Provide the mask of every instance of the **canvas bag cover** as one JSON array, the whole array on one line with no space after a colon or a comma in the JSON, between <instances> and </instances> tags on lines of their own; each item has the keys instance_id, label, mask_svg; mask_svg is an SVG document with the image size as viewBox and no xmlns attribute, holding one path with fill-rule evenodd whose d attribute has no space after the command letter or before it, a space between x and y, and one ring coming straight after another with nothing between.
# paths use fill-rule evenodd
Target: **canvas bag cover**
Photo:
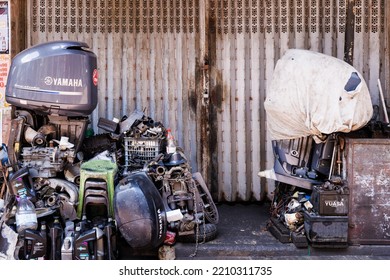
<instances>
[{"instance_id":1,"label":"canvas bag cover","mask_svg":"<svg viewBox=\"0 0 390 280\"><path fill-rule=\"evenodd\" d=\"M265 105L268 129L273 140L288 139L310 136L319 141L329 134L336 132L342 132L347 133L361 128L372 118L373 110L369 90L362 76L355 68L343 61L334 57L312 51L295 49L289 49L277 63L273 75L267 94Z\"/></svg>"}]
</instances>

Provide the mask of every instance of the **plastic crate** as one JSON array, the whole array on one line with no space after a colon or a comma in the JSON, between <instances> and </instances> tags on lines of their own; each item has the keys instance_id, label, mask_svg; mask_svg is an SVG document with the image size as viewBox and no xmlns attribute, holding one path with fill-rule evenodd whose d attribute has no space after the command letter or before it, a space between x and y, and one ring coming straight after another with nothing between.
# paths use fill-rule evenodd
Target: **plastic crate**
<instances>
[{"instance_id":1,"label":"plastic crate","mask_svg":"<svg viewBox=\"0 0 390 280\"><path fill-rule=\"evenodd\" d=\"M138 138L126 137L124 139L125 161L125 165L128 167L133 167L138 165L142 165L149 161L153 160L156 156L160 154L162 150L162 140L160 139Z\"/></svg>"}]
</instances>

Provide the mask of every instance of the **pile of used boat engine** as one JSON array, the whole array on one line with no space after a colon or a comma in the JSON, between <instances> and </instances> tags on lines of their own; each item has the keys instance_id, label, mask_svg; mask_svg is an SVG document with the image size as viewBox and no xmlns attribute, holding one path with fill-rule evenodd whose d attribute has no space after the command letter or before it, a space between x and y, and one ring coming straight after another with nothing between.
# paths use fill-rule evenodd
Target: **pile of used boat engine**
<instances>
[{"instance_id":1,"label":"pile of used boat engine","mask_svg":"<svg viewBox=\"0 0 390 280\"><path fill-rule=\"evenodd\" d=\"M87 44L70 41L58 41L35 46L20 53L13 59L9 74L6 91L6 101L12 105L12 120L8 144L2 146L1 155L2 183L0 197L1 234L0 239L0 258L6 259L101 260L124 258L123 246L133 254L149 251L157 254L179 242L191 242L196 243L215 239L217 232L218 212L206 185L200 173L193 173L182 149L177 146L171 131L138 110L116 121L100 118L97 126L105 133L94 135L89 128L89 116L97 105L97 66L95 54L89 51Z\"/></svg>"},{"instance_id":2,"label":"pile of used boat engine","mask_svg":"<svg viewBox=\"0 0 390 280\"><path fill-rule=\"evenodd\" d=\"M372 105L369 89L362 75L352 66L337 58L308 50L290 49L277 61L264 105L267 114L268 130L271 137L274 156L274 164L273 169L262 171L258 175L277 181L271 208L271 217L268 230L282 243L293 243L300 248L309 247L332 248L348 248L349 210L349 189L347 173L347 138L367 138L374 134L388 134L388 130L384 126L378 126L377 113L379 109Z\"/></svg>"}]
</instances>

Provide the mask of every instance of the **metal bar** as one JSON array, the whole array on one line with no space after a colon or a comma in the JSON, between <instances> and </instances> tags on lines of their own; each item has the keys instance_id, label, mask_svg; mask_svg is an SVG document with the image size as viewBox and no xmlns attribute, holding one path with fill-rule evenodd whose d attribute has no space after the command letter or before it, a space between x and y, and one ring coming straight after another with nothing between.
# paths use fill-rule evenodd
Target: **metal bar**
<instances>
[{"instance_id":1,"label":"metal bar","mask_svg":"<svg viewBox=\"0 0 390 280\"><path fill-rule=\"evenodd\" d=\"M351 65L353 64L354 41L354 35L355 19L355 15L354 11L355 7L355 0L348 0L347 2L346 17L346 26L345 35L344 56L344 61L345 61Z\"/></svg>"},{"instance_id":2,"label":"metal bar","mask_svg":"<svg viewBox=\"0 0 390 280\"><path fill-rule=\"evenodd\" d=\"M389 124L389 119L387 111L387 108L385 102L384 95L383 93L380 79L376 80L378 81L378 86L380 95L383 108L385 120L386 124Z\"/></svg>"}]
</instances>

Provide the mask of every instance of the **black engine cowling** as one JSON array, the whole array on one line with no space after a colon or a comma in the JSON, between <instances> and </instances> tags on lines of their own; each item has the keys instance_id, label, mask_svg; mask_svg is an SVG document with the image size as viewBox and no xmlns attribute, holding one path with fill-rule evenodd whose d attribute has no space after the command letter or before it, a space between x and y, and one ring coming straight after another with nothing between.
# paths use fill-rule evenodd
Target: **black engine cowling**
<instances>
[{"instance_id":1,"label":"black engine cowling","mask_svg":"<svg viewBox=\"0 0 390 280\"><path fill-rule=\"evenodd\" d=\"M151 249L158 248L163 242L165 238L167 226L166 215L162 199L157 189L147 174L143 172L135 172L120 181L115 191L114 202L115 219L116 219L118 228L121 234L130 246L134 249Z\"/></svg>"}]
</instances>

